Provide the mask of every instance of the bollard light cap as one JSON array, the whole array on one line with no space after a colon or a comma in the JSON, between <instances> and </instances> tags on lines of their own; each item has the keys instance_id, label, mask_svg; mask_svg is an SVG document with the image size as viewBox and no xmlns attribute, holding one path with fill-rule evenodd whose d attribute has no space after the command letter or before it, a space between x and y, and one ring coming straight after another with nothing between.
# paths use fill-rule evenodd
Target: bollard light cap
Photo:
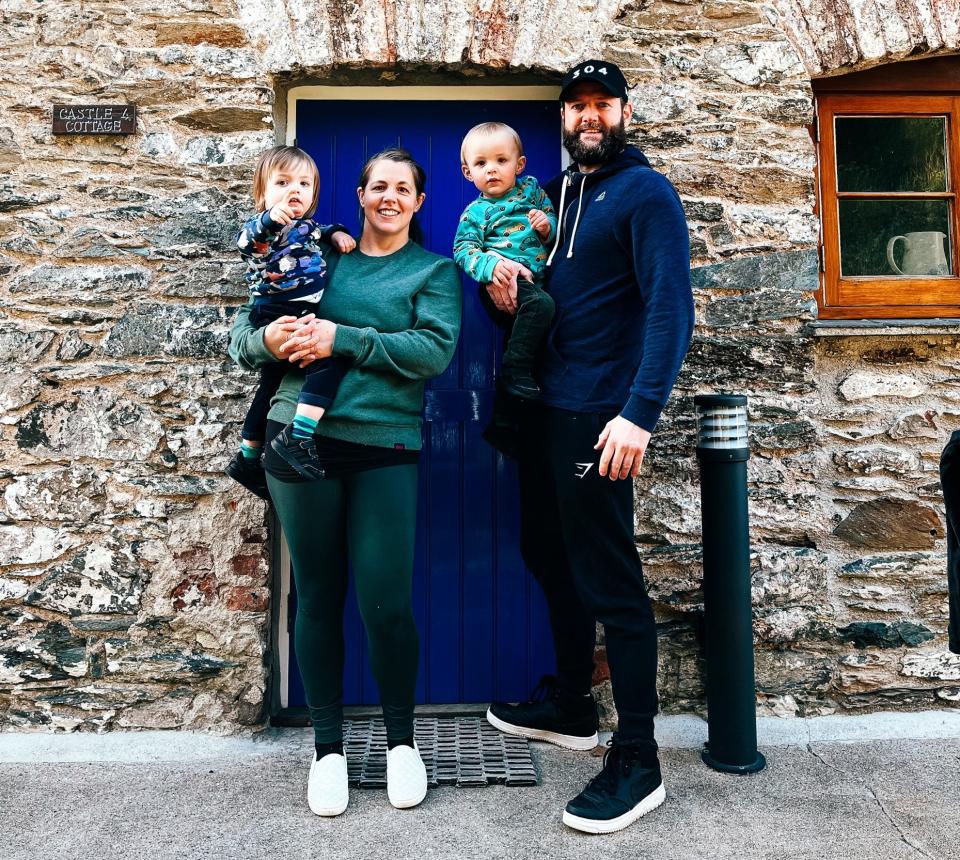
<instances>
[{"instance_id":1,"label":"bollard light cap","mask_svg":"<svg viewBox=\"0 0 960 860\"><path fill-rule=\"evenodd\" d=\"M725 394L702 394L694 396L694 403L697 408L707 409L721 407L747 406L747 398L745 395Z\"/></svg>"},{"instance_id":2,"label":"bollard light cap","mask_svg":"<svg viewBox=\"0 0 960 860\"><path fill-rule=\"evenodd\" d=\"M697 447L701 450L718 449L744 451L748 451L749 447L747 423L747 397L743 395L722 394L696 395L694 399L697 415Z\"/></svg>"}]
</instances>

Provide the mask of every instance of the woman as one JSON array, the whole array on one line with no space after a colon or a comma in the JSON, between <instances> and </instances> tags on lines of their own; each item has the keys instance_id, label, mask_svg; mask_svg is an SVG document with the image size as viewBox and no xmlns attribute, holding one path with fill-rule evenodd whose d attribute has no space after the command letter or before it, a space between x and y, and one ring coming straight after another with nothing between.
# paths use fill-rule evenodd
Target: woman
<instances>
[{"instance_id":1,"label":"woman","mask_svg":"<svg viewBox=\"0 0 960 860\"><path fill-rule=\"evenodd\" d=\"M388 740L387 775L389 801L399 809L418 805L426 795L427 777L413 738L414 693L420 645L411 600L417 500L417 467L425 380L442 373L453 356L460 324L461 296L459 279L452 261L424 250L410 238L419 232L413 215L424 202L425 172L404 149L388 149L371 158L361 172L358 191L364 224L356 251L344 256L328 250L328 285L320 308L326 319L284 317L258 331L248 323L249 305L240 310L231 335L231 356L250 370L279 357L301 364L334 355L351 363L334 402L319 423L311 444L324 467L324 479L306 480L269 447L264 457L269 490L290 548L298 597L295 645L315 734L316 749L308 784L308 806L318 815L338 815L348 806L347 767L342 738L343 617L348 561L352 566L358 603L368 639L370 659L381 697ZM270 408L267 438L275 436L293 417L303 374L291 373L285 377Z\"/></svg>"}]
</instances>

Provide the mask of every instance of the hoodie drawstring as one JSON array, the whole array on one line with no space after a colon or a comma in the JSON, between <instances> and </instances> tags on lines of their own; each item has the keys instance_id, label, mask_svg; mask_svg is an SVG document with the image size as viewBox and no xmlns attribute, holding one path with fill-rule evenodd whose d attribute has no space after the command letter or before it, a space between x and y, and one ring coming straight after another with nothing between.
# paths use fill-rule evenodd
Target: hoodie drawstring
<instances>
[{"instance_id":1,"label":"hoodie drawstring","mask_svg":"<svg viewBox=\"0 0 960 860\"><path fill-rule=\"evenodd\" d=\"M587 178L585 174L584 176L581 185L580 193L578 199L578 206L574 224L571 236L569 249L566 256L568 259L573 257L574 253L574 244L582 209L582 200Z\"/></svg>"},{"instance_id":2,"label":"hoodie drawstring","mask_svg":"<svg viewBox=\"0 0 960 860\"><path fill-rule=\"evenodd\" d=\"M558 225L554 245L548 258L545 265L549 267L559 246L563 229L563 218L565 197L567 187L570 181L569 175L565 174L562 182L559 209Z\"/></svg>"},{"instance_id":3,"label":"hoodie drawstring","mask_svg":"<svg viewBox=\"0 0 960 860\"><path fill-rule=\"evenodd\" d=\"M561 242L566 220L564 206L567 188L572 184L569 174L565 174L561 189L557 235L552 249L546 263L546 267L550 267ZM574 254L574 243L582 211L582 201L587 178L584 174L578 197L577 210L571 235L569 248L566 257L571 259Z\"/></svg>"}]
</instances>

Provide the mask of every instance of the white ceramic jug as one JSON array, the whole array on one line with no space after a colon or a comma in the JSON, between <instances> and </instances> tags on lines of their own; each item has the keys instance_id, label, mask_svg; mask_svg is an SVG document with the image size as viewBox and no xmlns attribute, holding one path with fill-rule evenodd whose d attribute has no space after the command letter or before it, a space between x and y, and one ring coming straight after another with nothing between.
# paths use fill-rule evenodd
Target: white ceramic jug
<instances>
[{"instance_id":1,"label":"white ceramic jug","mask_svg":"<svg viewBox=\"0 0 960 860\"><path fill-rule=\"evenodd\" d=\"M937 276L948 275L948 268L944 244L946 234L936 231L910 232L909 233L892 237L887 244L887 259L890 266L897 274L904 275ZM894 255L895 242L902 240L906 243L901 267L897 265Z\"/></svg>"}]
</instances>

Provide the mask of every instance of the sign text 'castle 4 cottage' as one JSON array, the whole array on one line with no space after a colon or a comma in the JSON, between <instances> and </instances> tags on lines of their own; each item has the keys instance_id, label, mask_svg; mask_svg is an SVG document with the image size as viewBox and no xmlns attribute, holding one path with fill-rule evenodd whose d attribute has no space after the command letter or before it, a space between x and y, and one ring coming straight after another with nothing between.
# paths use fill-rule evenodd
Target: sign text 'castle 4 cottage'
<instances>
[{"instance_id":1,"label":"sign text 'castle 4 cottage'","mask_svg":"<svg viewBox=\"0 0 960 860\"><path fill-rule=\"evenodd\" d=\"M54 104L53 109L53 125L52 130L54 134L132 134L136 132L136 105L58 105Z\"/></svg>"}]
</instances>

